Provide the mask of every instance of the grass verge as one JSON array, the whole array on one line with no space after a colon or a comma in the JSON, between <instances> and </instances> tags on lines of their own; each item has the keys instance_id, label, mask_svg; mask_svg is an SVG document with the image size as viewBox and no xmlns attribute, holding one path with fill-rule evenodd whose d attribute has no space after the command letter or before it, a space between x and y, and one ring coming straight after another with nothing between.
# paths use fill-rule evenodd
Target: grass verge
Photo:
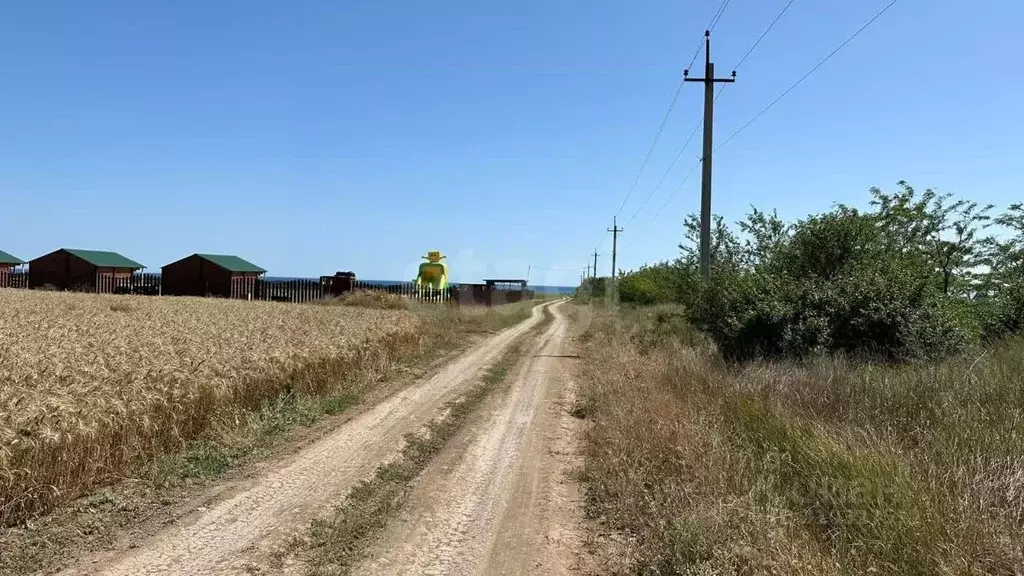
<instances>
[{"instance_id":1,"label":"grass verge","mask_svg":"<svg viewBox=\"0 0 1024 576\"><path fill-rule=\"evenodd\" d=\"M626 537L629 571L638 574L907 574L1012 574L1024 572L1024 435L1019 434L1024 405L1024 341L1009 341L979 357L956 358L940 363L883 367L836 357L802 362L725 365L708 342L668 308L615 311L585 307L578 314L593 316L581 340L581 388L575 414L586 418L584 478L587 514Z\"/></svg>"},{"instance_id":2,"label":"grass verge","mask_svg":"<svg viewBox=\"0 0 1024 576\"><path fill-rule=\"evenodd\" d=\"M433 458L462 427L473 412L501 383L505 382L511 370L522 359L524 342L519 340L507 350L498 361L486 370L480 383L460 398L445 407L445 416L428 424L423 431L406 436L404 448L397 459L379 467L373 477L356 485L341 505L337 507L329 518L314 521L310 529L307 561L314 576L338 576L348 574L352 568L364 555L367 548L388 523L402 508L408 497L410 482L424 470ZM545 307L543 320L530 333L542 332L554 318L549 307Z\"/></svg>"},{"instance_id":3,"label":"grass verge","mask_svg":"<svg viewBox=\"0 0 1024 576\"><path fill-rule=\"evenodd\" d=\"M103 547L112 543L120 530L154 518L177 503L188 500L200 486L267 454L297 430L312 426L325 417L343 412L363 403L370 396L385 393L381 383L387 380L410 380L481 337L519 323L529 317L534 303L520 303L495 308L412 305L409 310L423 321L417 339L398 342L383 355L361 358L354 364L348 359L334 367L325 363L314 372L295 375L296 385L284 386L284 392L249 409L224 412L210 424L202 435L176 451L164 451L127 471L120 480L47 515L34 517L0 532L0 575L23 574L56 568L78 549ZM301 384L303 378L331 383L320 395L305 392L309 387Z\"/></svg>"}]
</instances>

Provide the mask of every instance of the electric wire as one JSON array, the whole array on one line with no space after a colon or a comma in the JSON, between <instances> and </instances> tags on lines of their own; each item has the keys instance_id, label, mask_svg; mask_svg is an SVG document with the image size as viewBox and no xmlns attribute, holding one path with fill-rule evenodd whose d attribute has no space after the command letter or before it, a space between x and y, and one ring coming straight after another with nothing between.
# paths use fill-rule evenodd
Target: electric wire
<instances>
[{"instance_id":1,"label":"electric wire","mask_svg":"<svg viewBox=\"0 0 1024 576\"><path fill-rule=\"evenodd\" d=\"M892 0L855 32L847 38L778 97L756 114L752 118L712 150L716 152L755 122L833 57L850 43L854 39L862 33L890 9L898 0ZM662 206L652 217L648 224L653 223L671 200L682 189L682 183L670 196ZM683 185L700 164L700 160L684 178ZM740 63L754 50L752 48ZM755 47L760 42L760 38L754 45ZM789 7L788 3L783 12Z\"/></svg>"}]
</instances>

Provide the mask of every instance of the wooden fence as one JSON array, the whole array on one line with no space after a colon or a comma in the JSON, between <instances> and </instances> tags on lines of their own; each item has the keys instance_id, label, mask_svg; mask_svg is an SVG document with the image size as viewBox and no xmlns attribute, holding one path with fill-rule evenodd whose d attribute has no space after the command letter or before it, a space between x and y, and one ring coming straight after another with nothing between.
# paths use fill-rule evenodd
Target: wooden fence
<instances>
[{"instance_id":1,"label":"wooden fence","mask_svg":"<svg viewBox=\"0 0 1024 576\"><path fill-rule=\"evenodd\" d=\"M29 288L28 272L14 272L0 271L0 288Z\"/></svg>"},{"instance_id":2,"label":"wooden fence","mask_svg":"<svg viewBox=\"0 0 1024 576\"><path fill-rule=\"evenodd\" d=\"M276 280L259 278L255 280L255 289L252 299L266 301L305 303L316 301L331 295L322 280L302 279Z\"/></svg>"},{"instance_id":3,"label":"wooden fence","mask_svg":"<svg viewBox=\"0 0 1024 576\"><path fill-rule=\"evenodd\" d=\"M410 282L404 283L380 284L362 281L355 281L354 286L355 290L364 290L384 292L422 301L433 302L450 302L461 305L481 305L492 306L513 303L525 300L533 300L535 291L492 286L485 284L456 284L444 289L421 288Z\"/></svg>"},{"instance_id":4,"label":"wooden fence","mask_svg":"<svg viewBox=\"0 0 1024 576\"><path fill-rule=\"evenodd\" d=\"M533 299L534 293L529 290L514 290L489 287L484 284L458 284L444 289L422 288L411 282L391 283L385 284L357 280L353 277L325 276L318 279L291 279L235 278L231 280L230 290L223 295L235 299L282 302L305 303L313 302L353 290L363 290L389 293L424 302L491 306ZM112 294L162 295L161 274L136 273L122 276L102 274L62 279L68 289L77 291ZM29 276L27 272L0 273L0 288L29 288Z\"/></svg>"},{"instance_id":5,"label":"wooden fence","mask_svg":"<svg viewBox=\"0 0 1024 576\"><path fill-rule=\"evenodd\" d=\"M429 287L418 287L415 283L409 282L382 284L356 280L353 286L355 290L360 290L389 293L420 301L444 303L454 300L457 293L457 288L451 287L440 289L436 289Z\"/></svg>"},{"instance_id":6,"label":"wooden fence","mask_svg":"<svg viewBox=\"0 0 1024 576\"><path fill-rule=\"evenodd\" d=\"M161 295L161 277L157 274L136 273L130 275L118 276L103 274L97 274L95 281L95 293L117 294Z\"/></svg>"}]
</instances>

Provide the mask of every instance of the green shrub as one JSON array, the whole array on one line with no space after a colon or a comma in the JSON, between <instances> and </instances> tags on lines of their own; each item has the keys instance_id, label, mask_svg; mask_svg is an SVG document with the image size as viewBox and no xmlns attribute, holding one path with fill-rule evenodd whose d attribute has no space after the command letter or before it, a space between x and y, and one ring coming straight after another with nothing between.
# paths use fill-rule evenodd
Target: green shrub
<instances>
[{"instance_id":1,"label":"green shrub","mask_svg":"<svg viewBox=\"0 0 1024 576\"><path fill-rule=\"evenodd\" d=\"M974 303L974 306L980 327L981 339L988 342L1016 334L1024 333L1024 286L1017 286L1005 289L995 298L984 299Z\"/></svg>"},{"instance_id":2,"label":"green shrub","mask_svg":"<svg viewBox=\"0 0 1024 576\"><path fill-rule=\"evenodd\" d=\"M713 216L710 243L711 278L705 282L698 276L701 220L694 214L684 220L680 259L673 262L643 267L620 278L616 294L621 302L642 305L681 303L692 324L709 335L725 356L736 361L764 357L803 357L831 352L889 360L907 360L952 355L981 342L987 342L1024 331L1024 205L1013 205L1001 217L988 216L991 208L928 189L919 195L909 184L900 181L898 191L889 194L873 187L869 211L842 206L789 224L775 214L754 210L738 225L742 235L735 234L720 215ZM982 235L993 224L1010 233L1004 238ZM989 296L987 300L971 301L978 294Z\"/></svg>"},{"instance_id":3,"label":"green shrub","mask_svg":"<svg viewBox=\"0 0 1024 576\"><path fill-rule=\"evenodd\" d=\"M690 272L682 267L668 263L664 263L651 266L645 266L620 278L617 283L618 294L620 302L641 305L649 305L679 301L684 286L688 283Z\"/></svg>"},{"instance_id":4,"label":"green shrub","mask_svg":"<svg viewBox=\"0 0 1024 576\"><path fill-rule=\"evenodd\" d=\"M606 296L607 292L606 286L607 282L607 278L599 277L594 278L586 278L577 289L574 296L576 300L582 303L588 303L593 300L598 300L602 299Z\"/></svg>"},{"instance_id":5,"label":"green shrub","mask_svg":"<svg viewBox=\"0 0 1024 576\"><path fill-rule=\"evenodd\" d=\"M790 241L774 251L772 259L763 263L757 272L734 267L718 267L690 307L693 324L708 333L727 357L738 360L778 356L807 356L828 351L890 359L908 359L956 353L974 341L978 329L965 306L956 306L936 288L929 275L927 263L916 252L885 253L886 242L874 218L843 209L796 224Z\"/></svg>"},{"instance_id":6,"label":"green shrub","mask_svg":"<svg viewBox=\"0 0 1024 576\"><path fill-rule=\"evenodd\" d=\"M709 282L701 288L690 311L690 318L695 325L711 337L725 356L732 359L743 359L757 356L782 353L786 336L785 331L792 314L771 284L771 279L749 273L742 273L727 269L719 269L714 271Z\"/></svg>"}]
</instances>

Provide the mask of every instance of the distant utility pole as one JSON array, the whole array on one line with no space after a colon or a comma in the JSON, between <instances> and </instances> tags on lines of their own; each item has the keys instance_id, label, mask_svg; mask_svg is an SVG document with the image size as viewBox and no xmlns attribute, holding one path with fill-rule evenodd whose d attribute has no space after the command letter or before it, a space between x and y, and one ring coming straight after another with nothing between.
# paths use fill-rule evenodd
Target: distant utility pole
<instances>
[{"instance_id":1,"label":"distant utility pole","mask_svg":"<svg viewBox=\"0 0 1024 576\"><path fill-rule=\"evenodd\" d=\"M613 233L613 242L612 265L612 272L611 277L613 282L615 280L617 273L616 263L617 255L617 235L625 230L617 226L615 217L613 217L613 227L606 230Z\"/></svg>"},{"instance_id":2,"label":"distant utility pole","mask_svg":"<svg viewBox=\"0 0 1024 576\"><path fill-rule=\"evenodd\" d=\"M591 275L591 271L590 266L588 263L586 270L586 276L588 279Z\"/></svg>"},{"instance_id":3,"label":"distant utility pole","mask_svg":"<svg viewBox=\"0 0 1024 576\"><path fill-rule=\"evenodd\" d=\"M728 78L715 78L714 65L711 61L710 31L705 31L706 49L705 74L704 78L688 78L689 69L684 70L684 81L691 82L703 82L705 86L703 132L702 177L701 208L701 242L700 246L701 268L702 277L706 280L710 277L711 209L713 132L714 83L735 83L736 71Z\"/></svg>"},{"instance_id":4,"label":"distant utility pole","mask_svg":"<svg viewBox=\"0 0 1024 576\"><path fill-rule=\"evenodd\" d=\"M593 270L593 277L596 278L597 276L597 263L599 254L596 250L593 254L594 259Z\"/></svg>"}]
</instances>

